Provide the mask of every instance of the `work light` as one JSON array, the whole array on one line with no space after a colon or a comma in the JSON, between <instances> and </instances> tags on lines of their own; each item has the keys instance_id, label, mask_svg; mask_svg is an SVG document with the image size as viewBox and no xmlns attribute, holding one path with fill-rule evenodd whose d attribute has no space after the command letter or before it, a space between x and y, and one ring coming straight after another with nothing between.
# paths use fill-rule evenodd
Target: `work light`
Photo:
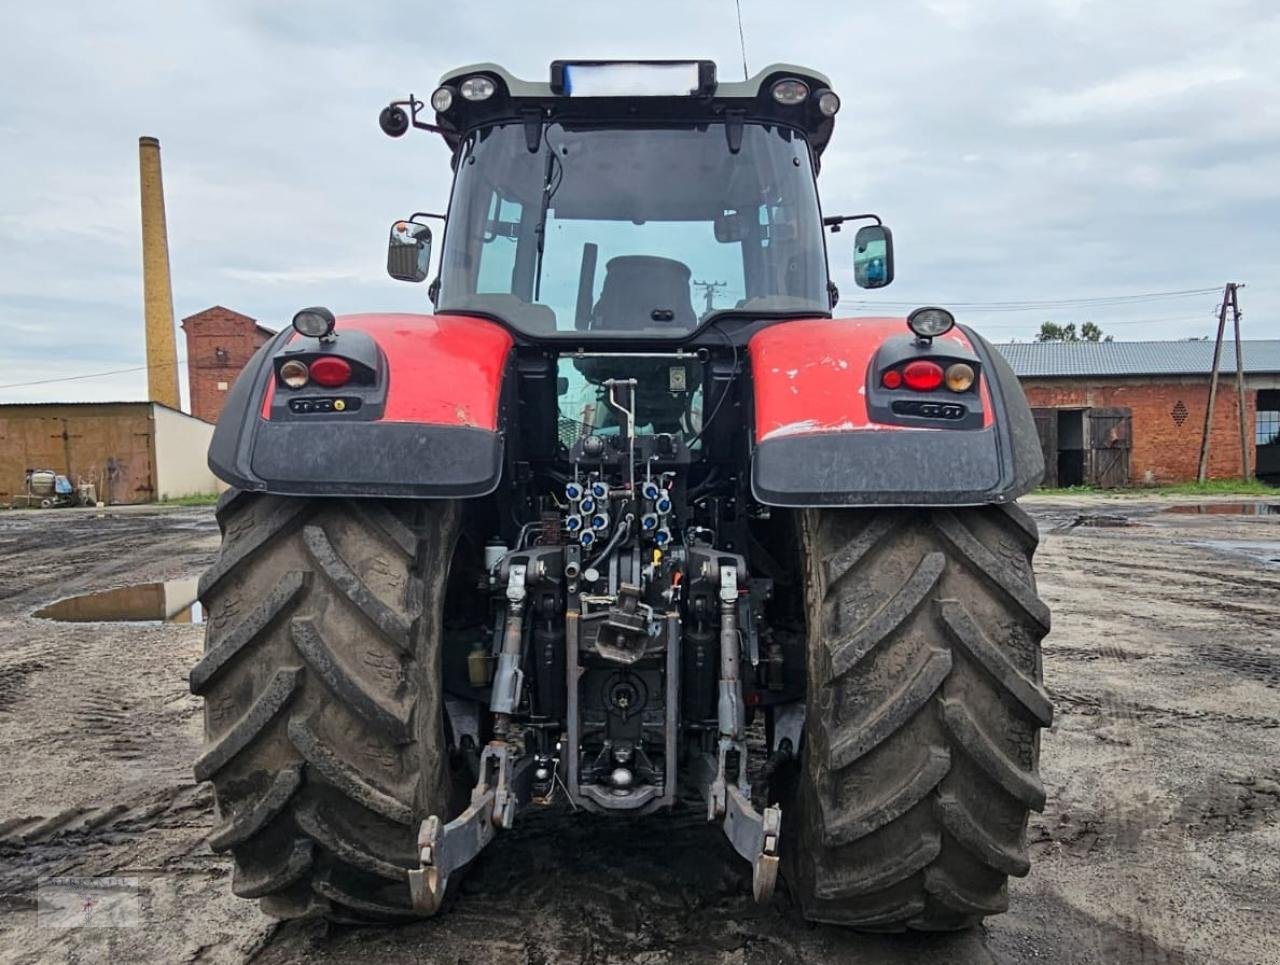
<instances>
[{"instance_id":1,"label":"work light","mask_svg":"<svg viewBox=\"0 0 1280 965\"><path fill-rule=\"evenodd\" d=\"M430 103L433 109L438 113L443 113L449 110L452 105L453 97L452 91L447 87L442 86L434 91L430 99Z\"/></svg>"},{"instance_id":2,"label":"work light","mask_svg":"<svg viewBox=\"0 0 1280 965\"><path fill-rule=\"evenodd\" d=\"M470 101L482 101L487 99L495 93L496 85L490 78L480 75L469 77L462 82L459 88L459 92L464 99Z\"/></svg>"},{"instance_id":3,"label":"work light","mask_svg":"<svg viewBox=\"0 0 1280 965\"><path fill-rule=\"evenodd\" d=\"M955 321L954 316L947 310L935 307L923 307L915 310L908 316L907 323L912 332L921 338L930 339L944 334L954 327Z\"/></svg>"},{"instance_id":4,"label":"work light","mask_svg":"<svg viewBox=\"0 0 1280 965\"><path fill-rule=\"evenodd\" d=\"M804 102L809 94L809 87L804 83L796 78L779 80L772 86L772 95L775 101L786 106L793 106Z\"/></svg>"},{"instance_id":5,"label":"work light","mask_svg":"<svg viewBox=\"0 0 1280 965\"><path fill-rule=\"evenodd\" d=\"M325 340L331 337L336 321L332 312L326 308L318 306L304 309L295 314L292 320L292 326L300 335Z\"/></svg>"}]
</instances>

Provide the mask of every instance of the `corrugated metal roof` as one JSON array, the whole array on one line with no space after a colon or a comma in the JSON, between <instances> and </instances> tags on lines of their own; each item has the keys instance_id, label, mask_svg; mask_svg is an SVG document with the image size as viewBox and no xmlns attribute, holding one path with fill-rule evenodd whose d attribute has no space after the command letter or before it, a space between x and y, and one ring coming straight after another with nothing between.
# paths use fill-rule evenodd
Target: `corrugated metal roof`
<instances>
[{"instance_id":1,"label":"corrugated metal roof","mask_svg":"<svg viewBox=\"0 0 1280 965\"><path fill-rule=\"evenodd\" d=\"M1207 375L1211 372L1214 341L1189 341L1035 342L1000 343L995 346L1004 356L1019 377ZM1247 374L1280 374L1280 340L1242 340L1244 367ZM1233 373L1235 369L1235 342L1228 341L1223 344L1220 366L1223 372Z\"/></svg>"}]
</instances>

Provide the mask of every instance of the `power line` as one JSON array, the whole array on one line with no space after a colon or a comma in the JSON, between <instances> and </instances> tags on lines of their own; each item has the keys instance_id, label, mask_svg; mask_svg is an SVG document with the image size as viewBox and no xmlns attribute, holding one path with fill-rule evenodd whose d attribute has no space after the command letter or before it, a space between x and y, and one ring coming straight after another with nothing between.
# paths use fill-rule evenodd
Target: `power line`
<instances>
[{"instance_id":1,"label":"power line","mask_svg":"<svg viewBox=\"0 0 1280 965\"><path fill-rule=\"evenodd\" d=\"M0 385L0 389L8 389L99 378L147 370L152 366L143 365L129 368L73 376L45 379L26 382ZM187 364L187 360L183 359L175 363L160 363L155 367L160 368L167 367L172 364L182 366Z\"/></svg>"},{"instance_id":2,"label":"power line","mask_svg":"<svg viewBox=\"0 0 1280 965\"><path fill-rule=\"evenodd\" d=\"M990 312L1046 310L1076 306L1083 307L1114 307L1151 301L1192 297L1220 293L1220 289L1216 286L1211 288L1101 296L1087 298L1033 299L1014 301L968 302L945 302L951 307ZM839 304L866 308L885 307L916 307L920 302L870 300L864 299L842 299Z\"/></svg>"}]
</instances>

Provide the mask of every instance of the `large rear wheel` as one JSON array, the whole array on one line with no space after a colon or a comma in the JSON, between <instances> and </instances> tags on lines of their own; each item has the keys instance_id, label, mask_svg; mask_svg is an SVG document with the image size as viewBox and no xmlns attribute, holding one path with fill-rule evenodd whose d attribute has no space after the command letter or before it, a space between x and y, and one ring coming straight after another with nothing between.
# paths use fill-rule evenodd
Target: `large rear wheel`
<instances>
[{"instance_id":1,"label":"large rear wheel","mask_svg":"<svg viewBox=\"0 0 1280 965\"><path fill-rule=\"evenodd\" d=\"M206 746L194 769L197 779L213 782L220 822L209 839L213 849L234 856L233 892L260 900L264 912L284 919L318 912L346 922L414 918L405 870L414 866L417 824L430 813L455 813L442 709L440 652L445 590L460 526L457 503L285 498L232 491L220 501L217 515L223 538L219 559L201 580L200 593L207 615L205 656L190 673L191 690L204 697Z\"/></svg>"},{"instance_id":2,"label":"large rear wheel","mask_svg":"<svg viewBox=\"0 0 1280 965\"><path fill-rule=\"evenodd\" d=\"M1038 538L1035 523L1017 506L962 509L825 510L806 512L802 518L809 642L805 752L790 816L789 880L807 918L873 930L948 930L966 927L1007 908L1007 876L1028 873L1025 834L1029 809L1042 810L1046 796L1038 775L1039 729L1051 723L1052 706L1042 687L1040 641L1049 629L1049 612L1036 593L1031 561Z\"/></svg>"}]
</instances>

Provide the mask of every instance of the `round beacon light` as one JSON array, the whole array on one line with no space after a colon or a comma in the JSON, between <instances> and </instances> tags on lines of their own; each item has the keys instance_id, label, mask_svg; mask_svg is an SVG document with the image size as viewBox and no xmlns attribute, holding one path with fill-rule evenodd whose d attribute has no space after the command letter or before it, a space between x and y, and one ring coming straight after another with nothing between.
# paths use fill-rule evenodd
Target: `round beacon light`
<instances>
[{"instance_id":1,"label":"round beacon light","mask_svg":"<svg viewBox=\"0 0 1280 965\"><path fill-rule=\"evenodd\" d=\"M279 375L284 384L292 389L299 389L306 385L309 380L309 369L305 362L298 360L289 360L280 365Z\"/></svg>"},{"instance_id":2,"label":"round beacon light","mask_svg":"<svg viewBox=\"0 0 1280 965\"><path fill-rule=\"evenodd\" d=\"M922 338L930 339L944 334L952 329L955 324L954 316L947 310L935 307L923 307L915 310L908 316L907 323L912 332Z\"/></svg>"},{"instance_id":3,"label":"round beacon light","mask_svg":"<svg viewBox=\"0 0 1280 965\"><path fill-rule=\"evenodd\" d=\"M431 107L438 113L443 113L448 111L452 105L453 101L453 93L450 88L442 86L436 89L431 96L430 101Z\"/></svg>"},{"instance_id":4,"label":"round beacon light","mask_svg":"<svg viewBox=\"0 0 1280 965\"><path fill-rule=\"evenodd\" d=\"M803 103L809 95L809 88L804 82L793 78L778 80L773 86L771 91L773 99L778 103L787 106L793 106Z\"/></svg>"},{"instance_id":5,"label":"round beacon light","mask_svg":"<svg viewBox=\"0 0 1280 965\"><path fill-rule=\"evenodd\" d=\"M475 102L488 100L496 91L496 86L493 80L483 75L477 75L466 78L459 87L459 91L464 100Z\"/></svg>"},{"instance_id":6,"label":"round beacon light","mask_svg":"<svg viewBox=\"0 0 1280 965\"><path fill-rule=\"evenodd\" d=\"M292 326L298 334L307 337L325 339L330 337L336 324L336 320L332 312L325 307L318 306L304 309L296 313L292 320Z\"/></svg>"}]
</instances>

